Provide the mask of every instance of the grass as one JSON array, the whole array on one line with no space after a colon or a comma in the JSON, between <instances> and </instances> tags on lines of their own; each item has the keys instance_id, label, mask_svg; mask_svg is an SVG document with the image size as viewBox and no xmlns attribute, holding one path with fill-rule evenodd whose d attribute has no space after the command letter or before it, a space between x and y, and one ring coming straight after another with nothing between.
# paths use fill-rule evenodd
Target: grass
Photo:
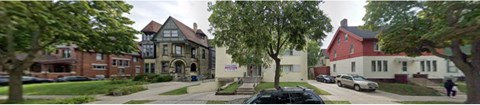
<instances>
[{"instance_id":1,"label":"grass","mask_svg":"<svg viewBox=\"0 0 480 105\"><path fill-rule=\"evenodd\" d=\"M207 101L206 105L207 104L224 104L228 101Z\"/></svg>"},{"instance_id":2,"label":"grass","mask_svg":"<svg viewBox=\"0 0 480 105\"><path fill-rule=\"evenodd\" d=\"M433 89L427 87L419 86L408 84L393 83L389 83L379 82L379 86L378 90L382 90L383 91L392 93L402 95L420 96L440 96L442 95Z\"/></svg>"},{"instance_id":3,"label":"grass","mask_svg":"<svg viewBox=\"0 0 480 105\"><path fill-rule=\"evenodd\" d=\"M311 89L315 90L313 91L320 95L331 95L331 94L323 90L316 88L316 87L309 84L305 82L280 82L280 86L283 87L292 87L301 86ZM256 92L257 91L260 91L264 89L273 88L274 88L274 83L272 82L263 82L259 84L255 87Z\"/></svg>"},{"instance_id":4,"label":"grass","mask_svg":"<svg viewBox=\"0 0 480 105\"><path fill-rule=\"evenodd\" d=\"M464 103L458 102L443 101L397 101L398 103L405 104L462 104Z\"/></svg>"},{"instance_id":5,"label":"grass","mask_svg":"<svg viewBox=\"0 0 480 105\"><path fill-rule=\"evenodd\" d=\"M348 101L325 101L325 104L352 104Z\"/></svg>"},{"instance_id":6,"label":"grass","mask_svg":"<svg viewBox=\"0 0 480 105\"><path fill-rule=\"evenodd\" d=\"M221 91L228 92L235 92L236 91L239 86L240 88L240 83L239 85L236 81L235 83L233 83L228 86L224 89Z\"/></svg>"},{"instance_id":7,"label":"grass","mask_svg":"<svg viewBox=\"0 0 480 105\"><path fill-rule=\"evenodd\" d=\"M154 101L152 100L131 100L125 103L123 104L143 104Z\"/></svg>"},{"instance_id":8,"label":"grass","mask_svg":"<svg viewBox=\"0 0 480 105\"><path fill-rule=\"evenodd\" d=\"M160 94L161 95L178 95L187 94L188 93L187 90L188 86L184 87L170 91Z\"/></svg>"},{"instance_id":9,"label":"grass","mask_svg":"<svg viewBox=\"0 0 480 105\"><path fill-rule=\"evenodd\" d=\"M122 87L132 85L130 84L112 84L107 80L103 81L97 81L75 82L67 82L51 83L33 84L25 85L23 86L24 94L25 95L88 95L99 94L103 94L107 93L107 90L117 87ZM0 95L4 95L8 94L8 87L0 87Z\"/></svg>"},{"instance_id":10,"label":"grass","mask_svg":"<svg viewBox=\"0 0 480 105\"><path fill-rule=\"evenodd\" d=\"M69 98L61 99L25 99L24 102L20 103L12 103L15 104L79 104L86 103L90 102L95 101L95 98L91 96L82 96L78 97ZM13 104L11 103L6 103L6 100L0 100L0 103L5 104Z\"/></svg>"},{"instance_id":11,"label":"grass","mask_svg":"<svg viewBox=\"0 0 480 105\"><path fill-rule=\"evenodd\" d=\"M467 92L467 88L465 82L457 82L456 85L457 83L457 88L458 88L460 92L462 92L466 93Z\"/></svg>"}]
</instances>

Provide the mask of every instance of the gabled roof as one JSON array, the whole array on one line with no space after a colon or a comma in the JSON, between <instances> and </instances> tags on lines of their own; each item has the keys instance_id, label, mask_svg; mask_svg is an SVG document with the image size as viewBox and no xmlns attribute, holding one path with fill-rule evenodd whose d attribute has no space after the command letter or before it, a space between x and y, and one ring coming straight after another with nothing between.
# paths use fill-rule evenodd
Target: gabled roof
<instances>
[{"instance_id":1,"label":"gabled roof","mask_svg":"<svg viewBox=\"0 0 480 105\"><path fill-rule=\"evenodd\" d=\"M331 51L330 50L332 46L336 40L340 31L341 31L348 34L348 35L361 41L365 40L366 39L376 39L376 34L377 36L378 32L373 32L368 30L364 30L362 29L358 26L342 26L338 28L334 35L334 36L331 41L328 47L327 46L327 51Z\"/></svg>"},{"instance_id":2,"label":"gabled roof","mask_svg":"<svg viewBox=\"0 0 480 105\"><path fill-rule=\"evenodd\" d=\"M364 39L376 39L376 34L377 36L378 32L374 32L366 30L361 29L359 26L343 26L341 27L348 31L355 34L355 35L359 36Z\"/></svg>"},{"instance_id":3,"label":"gabled roof","mask_svg":"<svg viewBox=\"0 0 480 105\"><path fill-rule=\"evenodd\" d=\"M170 17L179 29L185 36L187 40L194 42L203 46L208 47L208 41L206 40L204 40L197 36L195 31L191 28L187 26L181 22L174 18L170 16L169 19ZM200 31L198 31L202 33L204 32ZM168 18L167 21L169 20ZM199 28L198 30L200 30ZM206 39L208 39L207 37Z\"/></svg>"},{"instance_id":4,"label":"gabled roof","mask_svg":"<svg viewBox=\"0 0 480 105\"><path fill-rule=\"evenodd\" d=\"M160 29L162 25L152 20L149 24L146 24L148 25L144 27L141 31L142 32L156 32Z\"/></svg>"}]
</instances>

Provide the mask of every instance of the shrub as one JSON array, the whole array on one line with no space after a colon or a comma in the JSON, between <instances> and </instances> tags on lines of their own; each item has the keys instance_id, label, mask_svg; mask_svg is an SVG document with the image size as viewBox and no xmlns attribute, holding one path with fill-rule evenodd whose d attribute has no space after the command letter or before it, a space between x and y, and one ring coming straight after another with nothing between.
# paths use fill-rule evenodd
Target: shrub
<instances>
[{"instance_id":1,"label":"shrub","mask_svg":"<svg viewBox=\"0 0 480 105\"><path fill-rule=\"evenodd\" d=\"M60 101L56 101L56 102L50 104L79 104L86 103L90 102L95 101L95 98L90 96L82 96L80 97L68 98Z\"/></svg>"},{"instance_id":2,"label":"shrub","mask_svg":"<svg viewBox=\"0 0 480 105\"><path fill-rule=\"evenodd\" d=\"M108 90L107 95L115 96L119 96L131 94L136 92L146 90L147 88L145 86L141 85L134 85L132 86L119 87L113 88Z\"/></svg>"},{"instance_id":3,"label":"shrub","mask_svg":"<svg viewBox=\"0 0 480 105\"><path fill-rule=\"evenodd\" d=\"M133 81L141 81L154 83L157 82L165 82L173 80L173 77L167 74L141 74L143 75L138 75L134 77Z\"/></svg>"},{"instance_id":4,"label":"shrub","mask_svg":"<svg viewBox=\"0 0 480 105\"><path fill-rule=\"evenodd\" d=\"M131 82L133 82L127 79L111 79L109 83L112 84L126 84Z\"/></svg>"}]
</instances>

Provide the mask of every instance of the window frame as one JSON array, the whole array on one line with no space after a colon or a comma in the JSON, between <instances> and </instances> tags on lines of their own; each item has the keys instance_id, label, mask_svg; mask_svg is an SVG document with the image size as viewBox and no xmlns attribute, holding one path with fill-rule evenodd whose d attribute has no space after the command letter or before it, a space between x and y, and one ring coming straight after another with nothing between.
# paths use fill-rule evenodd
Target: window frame
<instances>
[{"instance_id":1,"label":"window frame","mask_svg":"<svg viewBox=\"0 0 480 105\"><path fill-rule=\"evenodd\" d=\"M178 45L174 45L174 49L175 53L173 53L177 56L182 56L183 51L181 50L183 50L182 47L183 46Z\"/></svg>"},{"instance_id":2,"label":"window frame","mask_svg":"<svg viewBox=\"0 0 480 105\"><path fill-rule=\"evenodd\" d=\"M356 63L355 62L351 62L351 72L356 72Z\"/></svg>"},{"instance_id":3,"label":"window frame","mask_svg":"<svg viewBox=\"0 0 480 105\"><path fill-rule=\"evenodd\" d=\"M96 53L96 60L99 61L104 60L104 56L103 58L104 55L101 53Z\"/></svg>"},{"instance_id":4,"label":"window frame","mask_svg":"<svg viewBox=\"0 0 480 105\"><path fill-rule=\"evenodd\" d=\"M407 72L408 70L408 66L407 61L402 61L401 64L402 62L401 66L402 64L402 70L403 72Z\"/></svg>"},{"instance_id":5,"label":"window frame","mask_svg":"<svg viewBox=\"0 0 480 105\"><path fill-rule=\"evenodd\" d=\"M164 43L162 52L163 54L162 55L164 56L168 56L168 49L169 49L167 44L165 44Z\"/></svg>"}]
</instances>

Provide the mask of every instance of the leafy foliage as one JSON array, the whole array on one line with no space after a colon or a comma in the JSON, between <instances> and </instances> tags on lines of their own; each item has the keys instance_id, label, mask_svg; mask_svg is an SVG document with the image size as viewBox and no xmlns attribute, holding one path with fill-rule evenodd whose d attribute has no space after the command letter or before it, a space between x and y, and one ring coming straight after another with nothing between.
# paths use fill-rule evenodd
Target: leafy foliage
<instances>
[{"instance_id":1,"label":"leafy foliage","mask_svg":"<svg viewBox=\"0 0 480 105\"><path fill-rule=\"evenodd\" d=\"M316 65L318 63L321 56L321 49L320 46L322 45L317 42L313 41L309 41L307 44L307 51L308 57L307 64L308 62L308 67L312 67Z\"/></svg>"},{"instance_id":2,"label":"leafy foliage","mask_svg":"<svg viewBox=\"0 0 480 105\"><path fill-rule=\"evenodd\" d=\"M270 64L273 59L276 63L275 80L278 86L280 71L279 65L280 61L279 55L286 50L304 50L308 39L318 41L322 39L326 36L325 32L330 32L332 28L329 17L328 19L319 8L320 1L282 1L278 2L260 1L251 2L241 1L218 1L214 3L210 1L208 10L213 12L212 13L209 18L211 25L210 31L214 31L215 39L214 38L215 45L221 47L226 46L226 53L232 55L232 61L242 66L250 64L261 64L265 66Z\"/></svg>"},{"instance_id":3,"label":"leafy foliage","mask_svg":"<svg viewBox=\"0 0 480 105\"><path fill-rule=\"evenodd\" d=\"M171 81L173 80L173 76L171 76L167 74L141 74L142 75L138 75L133 78L133 81L141 81L154 83L157 82L166 82Z\"/></svg>"},{"instance_id":4,"label":"leafy foliage","mask_svg":"<svg viewBox=\"0 0 480 105\"><path fill-rule=\"evenodd\" d=\"M480 78L480 49L480 2L476 1L414 1L386 2L369 2L365 7L367 12L363 19L365 22L364 28L375 31L380 31L378 38L383 51L387 53L405 53L410 56L418 56L428 52L439 57L450 60L465 74L468 92L467 95L468 97L466 103L480 103ZM462 50L463 46L471 47L469 54ZM443 53L444 50L451 51L452 55Z\"/></svg>"}]
</instances>

